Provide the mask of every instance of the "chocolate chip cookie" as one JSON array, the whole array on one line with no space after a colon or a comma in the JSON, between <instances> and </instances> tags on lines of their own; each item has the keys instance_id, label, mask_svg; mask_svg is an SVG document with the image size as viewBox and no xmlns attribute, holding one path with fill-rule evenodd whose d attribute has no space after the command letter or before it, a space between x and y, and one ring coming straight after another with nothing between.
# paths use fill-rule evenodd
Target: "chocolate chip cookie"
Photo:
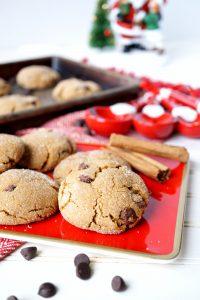
<instances>
[{"instance_id":1,"label":"chocolate chip cookie","mask_svg":"<svg viewBox=\"0 0 200 300\"><path fill-rule=\"evenodd\" d=\"M20 86L27 89L43 89L52 87L55 83L59 80L60 76L58 72L49 67L40 65L30 65L32 66L25 67L19 71L17 75L16 80L19 86Z\"/></svg>"},{"instance_id":2,"label":"chocolate chip cookie","mask_svg":"<svg viewBox=\"0 0 200 300\"><path fill-rule=\"evenodd\" d=\"M14 167L19 161L21 158L23 154L25 149L23 141L18 137L12 135L6 134L0 134L0 173L1 173L9 169Z\"/></svg>"},{"instance_id":3,"label":"chocolate chip cookie","mask_svg":"<svg viewBox=\"0 0 200 300\"><path fill-rule=\"evenodd\" d=\"M116 167L125 165L126 166L130 168L129 164L118 156L114 154L107 150L94 150L96 151L81 152L71 155L59 163L54 170L53 176L56 181L60 184L64 178L74 170L76 171L85 170L93 167L96 165L102 168L106 168L107 166L112 167Z\"/></svg>"},{"instance_id":4,"label":"chocolate chip cookie","mask_svg":"<svg viewBox=\"0 0 200 300\"><path fill-rule=\"evenodd\" d=\"M10 91L11 90L11 86L2 78L0 78L0 96L2 96L7 95Z\"/></svg>"},{"instance_id":5,"label":"chocolate chip cookie","mask_svg":"<svg viewBox=\"0 0 200 300\"><path fill-rule=\"evenodd\" d=\"M84 81L79 79L73 78L69 78L71 79L66 79L59 82L53 90L52 97L57 101L66 101L71 100L89 95L97 92L101 89L99 85L96 83L92 81Z\"/></svg>"},{"instance_id":6,"label":"chocolate chip cookie","mask_svg":"<svg viewBox=\"0 0 200 300\"><path fill-rule=\"evenodd\" d=\"M12 169L7 171L0 175L0 224L5 225L10 225L27 224L33 222L42 220L48 217L57 212L58 208L58 187L56 183L51 179L47 176L41 173L35 171L24 169Z\"/></svg>"},{"instance_id":7,"label":"chocolate chip cookie","mask_svg":"<svg viewBox=\"0 0 200 300\"><path fill-rule=\"evenodd\" d=\"M59 208L65 220L74 225L80 228L94 231L105 234L117 234L135 226L141 218L148 203L149 194L146 186L140 176L135 173L128 167L123 165L110 163L100 164L96 162L88 167L82 165L78 168L70 173L66 177L62 182L59 191L58 202L59 200ZM87 160L85 163L87 166Z\"/></svg>"},{"instance_id":8,"label":"chocolate chip cookie","mask_svg":"<svg viewBox=\"0 0 200 300\"><path fill-rule=\"evenodd\" d=\"M15 94L10 95L1 97L0 98L0 115L4 115L13 113L26 110L33 109L39 107L40 107L41 103L39 98L35 96L30 96Z\"/></svg>"},{"instance_id":9,"label":"chocolate chip cookie","mask_svg":"<svg viewBox=\"0 0 200 300\"><path fill-rule=\"evenodd\" d=\"M75 152L76 148L74 142L63 134L57 131L54 131L50 129L39 129L28 134L22 137L22 139L25 145L25 152L23 157L21 161L20 160L20 165L27 168L45 172L49 171L55 168L56 165L63 159L71 154Z\"/></svg>"}]
</instances>

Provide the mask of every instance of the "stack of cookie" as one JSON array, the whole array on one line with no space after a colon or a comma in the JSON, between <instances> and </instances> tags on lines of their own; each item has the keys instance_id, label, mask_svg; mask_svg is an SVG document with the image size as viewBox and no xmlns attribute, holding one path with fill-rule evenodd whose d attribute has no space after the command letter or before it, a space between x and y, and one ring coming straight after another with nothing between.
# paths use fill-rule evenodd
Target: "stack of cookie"
<instances>
[{"instance_id":1,"label":"stack of cookie","mask_svg":"<svg viewBox=\"0 0 200 300\"><path fill-rule=\"evenodd\" d=\"M97 83L90 81L85 81L75 78L64 79L59 82L61 78L60 74L56 71L49 67L41 65L31 65L23 68L17 73L16 78L16 82L18 87L22 88L25 94L30 94L32 95L15 94L7 95L12 92L12 88L10 84L4 80L5 79L0 78L0 115L3 115L36 108L42 106L42 96L38 97L32 94L34 90L37 91L49 89L55 87L51 93L54 100L59 102L72 100L92 94L99 91L100 87Z\"/></svg>"},{"instance_id":2,"label":"stack of cookie","mask_svg":"<svg viewBox=\"0 0 200 300\"><path fill-rule=\"evenodd\" d=\"M149 195L146 185L140 177L132 171L130 165L120 157L107 150L99 150L75 153L76 147L73 141L61 133L53 131L49 129L38 129L26 135L21 138L5 134L0 134L0 141L1 145L0 154L0 195L0 224L9 225L25 224L42 220L57 212L59 207L61 213L66 220L79 228L96 231L100 233L109 234L117 234L135 226L141 218L147 206ZM54 182L49 176L41 172L49 172L53 171Z\"/></svg>"},{"instance_id":3,"label":"stack of cookie","mask_svg":"<svg viewBox=\"0 0 200 300\"><path fill-rule=\"evenodd\" d=\"M58 193L59 187L56 182L46 175L41 173L53 170L58 163L76 150L75 145L72 140L60 133L45 129L40 129L21 138L6 134L0 134L0 193L0 224L7 225L27 224L33 222L42 220L50 216L58 211Z\"/></svg>"}]
</instances>

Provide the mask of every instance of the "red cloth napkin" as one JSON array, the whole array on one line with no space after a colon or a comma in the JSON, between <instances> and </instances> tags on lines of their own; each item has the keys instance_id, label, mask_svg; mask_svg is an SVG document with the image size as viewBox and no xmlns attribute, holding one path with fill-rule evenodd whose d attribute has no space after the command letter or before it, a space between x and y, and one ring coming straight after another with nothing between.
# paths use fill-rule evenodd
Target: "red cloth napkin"
<instances>
[{"instance_id":1,"label":"red cloth napkin","mask_svg":"<svg viewBox=\"0 0 200 300\"><path fill-rule=\"evenodd\" d=\"M25 243L20 241L3 238L0 238L0 260L2 260L8 255L14 251L22 245Z\"/></svg>"}]
</instances>

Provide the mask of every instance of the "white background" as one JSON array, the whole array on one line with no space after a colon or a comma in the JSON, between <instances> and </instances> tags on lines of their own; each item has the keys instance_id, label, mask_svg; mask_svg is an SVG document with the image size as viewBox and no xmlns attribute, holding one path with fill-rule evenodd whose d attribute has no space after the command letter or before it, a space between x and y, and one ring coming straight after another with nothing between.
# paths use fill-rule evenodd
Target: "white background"
<instances>
[{"instance_id":1,"label":"white background","mask_svg":"<svg viewBox=\"0 0 200 300\"><path fill-rule=\"evenodd\" d=\"M91 25L92 17L96 1L94 0L21 0L0 0L0 47L17 46L28 43L44 43L63 44L67 45L74 44L78 47L83 43L87 43L87 38ZM200 0L168 0L169 4L165 7L163 29L166 40L171 42L187 40L193 42L200 39L200 19L199 15L200 9Z\"/></svg>"},{"instance_id":2,"label":"white background","mask_svg":"<svg viewBox=\"0 0 200 300\"><path fill-rule=\"evenodd\" d=\"M200 9L200 0L168 0L169 4L164 9L163 31L167 53L164 57L155 58L151 55L141 53L132 55L121 55L116 49L116 53L103 51L104 53L88 49L88 42L89 34L92 24L92 18L94 13L96 1L91 0L0 0L0 61L14 60L17 56L21 58L57 53L77 59L85 57L89 57L92 63L103 67L116 66L134 71L137 75L149 75L155 78L187 83L198 86L200 81L200 19L199 15Z\"/></svg>"}]
</instances>

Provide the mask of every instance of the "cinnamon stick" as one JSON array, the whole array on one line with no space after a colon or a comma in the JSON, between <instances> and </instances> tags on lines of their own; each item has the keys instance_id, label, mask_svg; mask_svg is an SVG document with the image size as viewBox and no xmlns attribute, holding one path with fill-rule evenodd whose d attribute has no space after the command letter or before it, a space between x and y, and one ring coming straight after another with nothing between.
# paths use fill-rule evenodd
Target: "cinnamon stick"
<instances>
[{"instance_id":1,"label":"cinnamon stick","mask_svg":"<svg viewBox=\"0 0 200 300\"><path fill-rule=\"evenodd\" d=\"M119 148L115 147L112 147L108 146L108 147L111 151L125 160L130 163L131 166L145 175L153 179L162 183L168 180L171 171L170 170L167 166L157 161L146 156L146 155L133 152Z\"/></svg>"},{"instance_id":2,"label":"cinnamon stick","mask_svg":"<svg viewBox=\"0 0 200 300\"><path fill-rule=\"evenodd\" d=\"M171 159L177 160L181 162L187 162L188 158L189 158L189 154L186 148L182 147L169 145L156 142L153 142L141 140L134 138L116 134L112 134L110 138L109 145L109 146L122 148L128 150L133 150L131 151L142 153L155 155Z\"/></svg>"}]
</instances>

